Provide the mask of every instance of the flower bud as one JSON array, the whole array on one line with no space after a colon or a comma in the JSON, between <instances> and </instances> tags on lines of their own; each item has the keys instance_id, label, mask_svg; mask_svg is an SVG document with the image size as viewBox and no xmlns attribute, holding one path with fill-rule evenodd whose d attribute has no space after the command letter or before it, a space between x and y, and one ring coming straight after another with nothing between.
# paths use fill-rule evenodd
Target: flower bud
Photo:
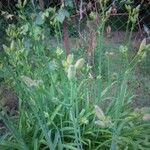
<instances>
[{"instance_id":1,"label":"flower bud","mask_svg":"<svg viewBox=\"0 0 150 150\"><path fill-rule=\"evenodd\" d=\"M80 69L84 66L85 60L82 58L78 60L77 61L75 65L75 68L79 70Z\"/></svg>"},{"instance_id":2,"label":"flower bud","mask_svg":"<svg viewBox=\"0 0 150 150\"><path fill-rule=\"evenodd\" d=\"M76 69L74 65L70 65L68 69L68 75L67 76L69 80L71 80L75 78L76 74Z\"/></svg>"}]
</instances>

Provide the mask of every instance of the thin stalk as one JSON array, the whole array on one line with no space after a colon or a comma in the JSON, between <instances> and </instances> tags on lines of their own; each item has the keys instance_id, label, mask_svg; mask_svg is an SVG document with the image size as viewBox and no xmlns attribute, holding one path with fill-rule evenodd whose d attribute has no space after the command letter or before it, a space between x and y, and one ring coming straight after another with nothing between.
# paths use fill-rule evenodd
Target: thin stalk
<instances>
[{"instance_id":1,"label":"thin stalk","mask_svg":"<svg viewBox=\"0 0 150 150\"><path fill-rule=\"evenodd\" d=\"M108 56L107 63L107 72L108 84L108 88L110 85L110 56Z\"/></svg>"},{"instance_id":2,"label":"thin stalk","mask_svg":"<svg viewBox=\"0 0 150 150\"><path fill-rule=\"evenodd\" d=\"M60 46L60 39L58 38L62 37L61 30L60 31L60 26L59 22L56 22L55 27L55 33L58 46Z\"/></svg>"},{"instance_id":3,"label":"thin stalk","mask_svg":"<svg viewBox=\"0 0 150 150\"><path fill-rule=\"evenodd\" d=\"M120 92L119 91L118 96L115 107L117 107L114 109L116 109L115 113L115 117L117 120L120 116L122 109L124 105L126 95L127 89L127 83L129 72L128 70L127 70L124 75L123 79L121 83Z\"/></svg>"},{"instance_id":4,"label":"thin stalk","mask_svg":"<svg viewBox=\"0 0 150 150\"><path fill-rule=\"evenodd\" d=\"M77 83L73 83L75 82L71 80L70 83L71 91L70 96L71 100L70 98L71 109L71 113L73 121L74 130L76 141L77 147L78 149L82 149L81 137L80 130L78 122L78 115L79 117L78 112L78 107L77 96L75 95L76 93L76 86L75 84Z\"/></svg>"},{"instance_id":5,"label":"thin stalk","mask_svg":"<svg viewBox=\"0 0 150 150\"><path fill-rule=\"evenodd\" d=\"M99 27L99 31L98 44L98 48L97 46L98 50L98 60L99 58L98 65L99 75L102 76L102 59L104 52L103 48L104 40L104 35L105 21L105 14L103 9L102 15L103 13L102 19L102 23ZM98 92L97 90L98 94L96 103L99 101L101 101L101 93L102 85L102 81L101 76L99 80L98 78L98 84L97 82L98 86Z\"/></svg>"},{"instance_id":6,"label":"thin stalk","mask_svg":"<svg viewBox=\"0 0 150 150\"><path fill-rule=\"evenodd\" d=\"M130 21L128 16L127 26L126 26L125 39L125 45L126 43L128 38L126 37L128 37L129 25Z\"/></svg>"},{"instance_id":7,"label":"thin stalk","mask_svg":"<svg viewBox=\"0 0 150 150\"><path fill-rule=\"evenodd\" d=\"M61 26L60 28L60 23L58 21L57 26L58 26L58 30L60 38L62 37ZM62 39L61 40L62 42Z\"/></svg>"},{"instance_id":8,"label":"thin stalk","mask_svg":"<svg viewBox=\"0 0 150 150\"><path fill-rule=\"evenodd\" d=\"M128 42L128 46L130 46L131 42L131 40L133 32L135 25L135 23L132 23L132 25L130 33Z\"/></svg>"}]
</instances>

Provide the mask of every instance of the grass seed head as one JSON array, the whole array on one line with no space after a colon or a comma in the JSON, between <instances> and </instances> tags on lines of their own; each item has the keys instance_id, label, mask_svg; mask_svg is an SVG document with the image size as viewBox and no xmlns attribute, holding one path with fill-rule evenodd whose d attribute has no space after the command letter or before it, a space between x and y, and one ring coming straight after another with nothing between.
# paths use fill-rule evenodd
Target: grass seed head
<instances>
[{"instance_id":1,"label":"grass seed head","mask_svg":"<svg viewBox=\"0 0 150 150\"><path fill-rule=\"evenodd\" d=\"M13 50L15 49L15 41L13 39L10 45L10 49Z\"/></svg>"},{"instance_id":2,"label":"grass seed head","mask_svg":"<svg viewBox=\"0 0 150 150\"><path fill-rule=\"evenodd\" d=\"M104 115L103 111L99 106L95 105L95 113L98 119L100 120L104 120L105 119L105 115Z\"/></svg>"},{"instance_id":3,"label":"grass seed head","mask_svg":"<svg viewBox=\"0 0 150 150\"><path fill-rule=\"evenodd\" d=\"M74 65L70 65L68 69L68 75L67 76L69 80L71 80L75 78L76 76L76 69Z\"/></svg>"},{"instance_id":4,"label":"grass seed head","mask_svg":"<svg viewBox=\"0 0 150 150\"><path fill-rule=\"evenodd\" d=\"M82 58L78 60L77 61L75 65L75 68L79 70L84 66L85 62L86 61Z\"/></svg>"},{"instance_id":5,"label":"grass seed head","mask_svg":"<svg viewBox=\"0 0 150 150\"><path fill-rule=\"evenodd\" d=\"M67 57L67 64L71 65L73 63L74 59L74 58L73 54L69 54Z\"/></svg>"}]
</instances>

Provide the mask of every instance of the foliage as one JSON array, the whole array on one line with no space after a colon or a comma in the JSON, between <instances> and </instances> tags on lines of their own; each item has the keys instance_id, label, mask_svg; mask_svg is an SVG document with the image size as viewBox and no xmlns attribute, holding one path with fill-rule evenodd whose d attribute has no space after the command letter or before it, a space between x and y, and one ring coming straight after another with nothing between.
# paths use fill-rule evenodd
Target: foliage
<instances>
[{"instance_id":1,"label":"foliage","mask_svg":"<svg viewBox=\"0 0 150 150\"><path fill-rule=\"evenodd\" d=\"M98 42L95 52L99 57L96 62L98 67L91 66L86 62L86 58L80 58L79 56L71 55L65 56L63 49L59 48L53 49L48 41L51 37L48 27L46 23L46 19L55 15L55 9L48 9L43 12L29 16L24 15L23 8L19 16L19 24L11 24L6 31L8 38L8 44L3 45L5 56L2 61L1 70L5 75L5 82L9 83L16 92L19 98L19 108L17 114L11 117L6 114L5 110L1 111L0 116L9 131L0 138L0 149L17 149L21 150L40 149L48 149L52 150L59 149L70 149L72 150L87 149L91 150L96 149L109 149L113 150L120 149L149 149L150 145L150 114L149 110L142 109L133 111L129 106L133 96L129 94L128 87L128 83L131 73L137 64L145 57L150 45L146 45L145 38L142 42L138 52L131 61L128 58L128 47L124 46L120 46L120 51L125 60L126 65L122 73L114 75L109 74L110 59L113 53L104 51L104 30L105 24L110 16L110 8L107 12L103 9L102 15L103 21L99 26L98 31ZM103 76L102 67L106 68L108 76L107 80L103 81ZM55 25L59 22L58 16L53 18ZM95 67L95 76L92 75L92 67ZM103 57L107 60L105 65L102 63ZM106 1L101 4L105 9ZM56 35L61 35L60 29ZM105 107L101 106L105 103Z\"/></svg>"}]
</instances>

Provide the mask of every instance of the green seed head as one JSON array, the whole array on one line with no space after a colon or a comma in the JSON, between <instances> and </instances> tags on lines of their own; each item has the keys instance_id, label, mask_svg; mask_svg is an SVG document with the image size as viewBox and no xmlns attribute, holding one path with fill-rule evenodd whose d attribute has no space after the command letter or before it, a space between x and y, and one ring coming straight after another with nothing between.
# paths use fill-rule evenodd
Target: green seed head
<instances>
[{"instance_id":1,"label":"green seed head","mask_svg":"<svg viewBox=\"0 0 150 150\"><path fill-rule=\"evenodd\" d=\"M15 43L13 39L10 45L10 49L13 50L15 49Z\"/></svg>"},{"instance_id":2,"label":"green seed head","mask_svg":"<svg viewBox=\"0 0 150 150\"><path fill-rule=\"evenodd\" d=\"M95 113L98 119L100 120L104 120L105 119L105 115L104 115L103 111L99 106L95 105Z\"/></svg>"},{"instance_id":3,"label":"green seed head","mask_svg":"<svg viewBox=\"0 0 150 150\"><path fill-rule=\"evenodd\" d=\"M74 59L74 58L73 54L69 54L67 57L67 64L71 65L73 63Z\"/></svg>"},{"instance_id":4,"label":"green seed head","mask_svg":"<svg viewBox=\"0 0 150 150\"><path fill-rule=\"evenodd\" d=\"M71 80L75 78L76 74L76 69L74 65L70 65L68 69L68 75L67 76L69 80Z\"/></svg>"},{"instance_id":5,"label":"green seed head","mask_svg":"<svg viewBox=\"0 0 150 150\"><path fill-rule=\"evenodd\" d=\"M75 65L75 68L79 70L80 69L84 66L85 60L82 58L78 60L77 61Z\"/></svg>"}]
</instances>

